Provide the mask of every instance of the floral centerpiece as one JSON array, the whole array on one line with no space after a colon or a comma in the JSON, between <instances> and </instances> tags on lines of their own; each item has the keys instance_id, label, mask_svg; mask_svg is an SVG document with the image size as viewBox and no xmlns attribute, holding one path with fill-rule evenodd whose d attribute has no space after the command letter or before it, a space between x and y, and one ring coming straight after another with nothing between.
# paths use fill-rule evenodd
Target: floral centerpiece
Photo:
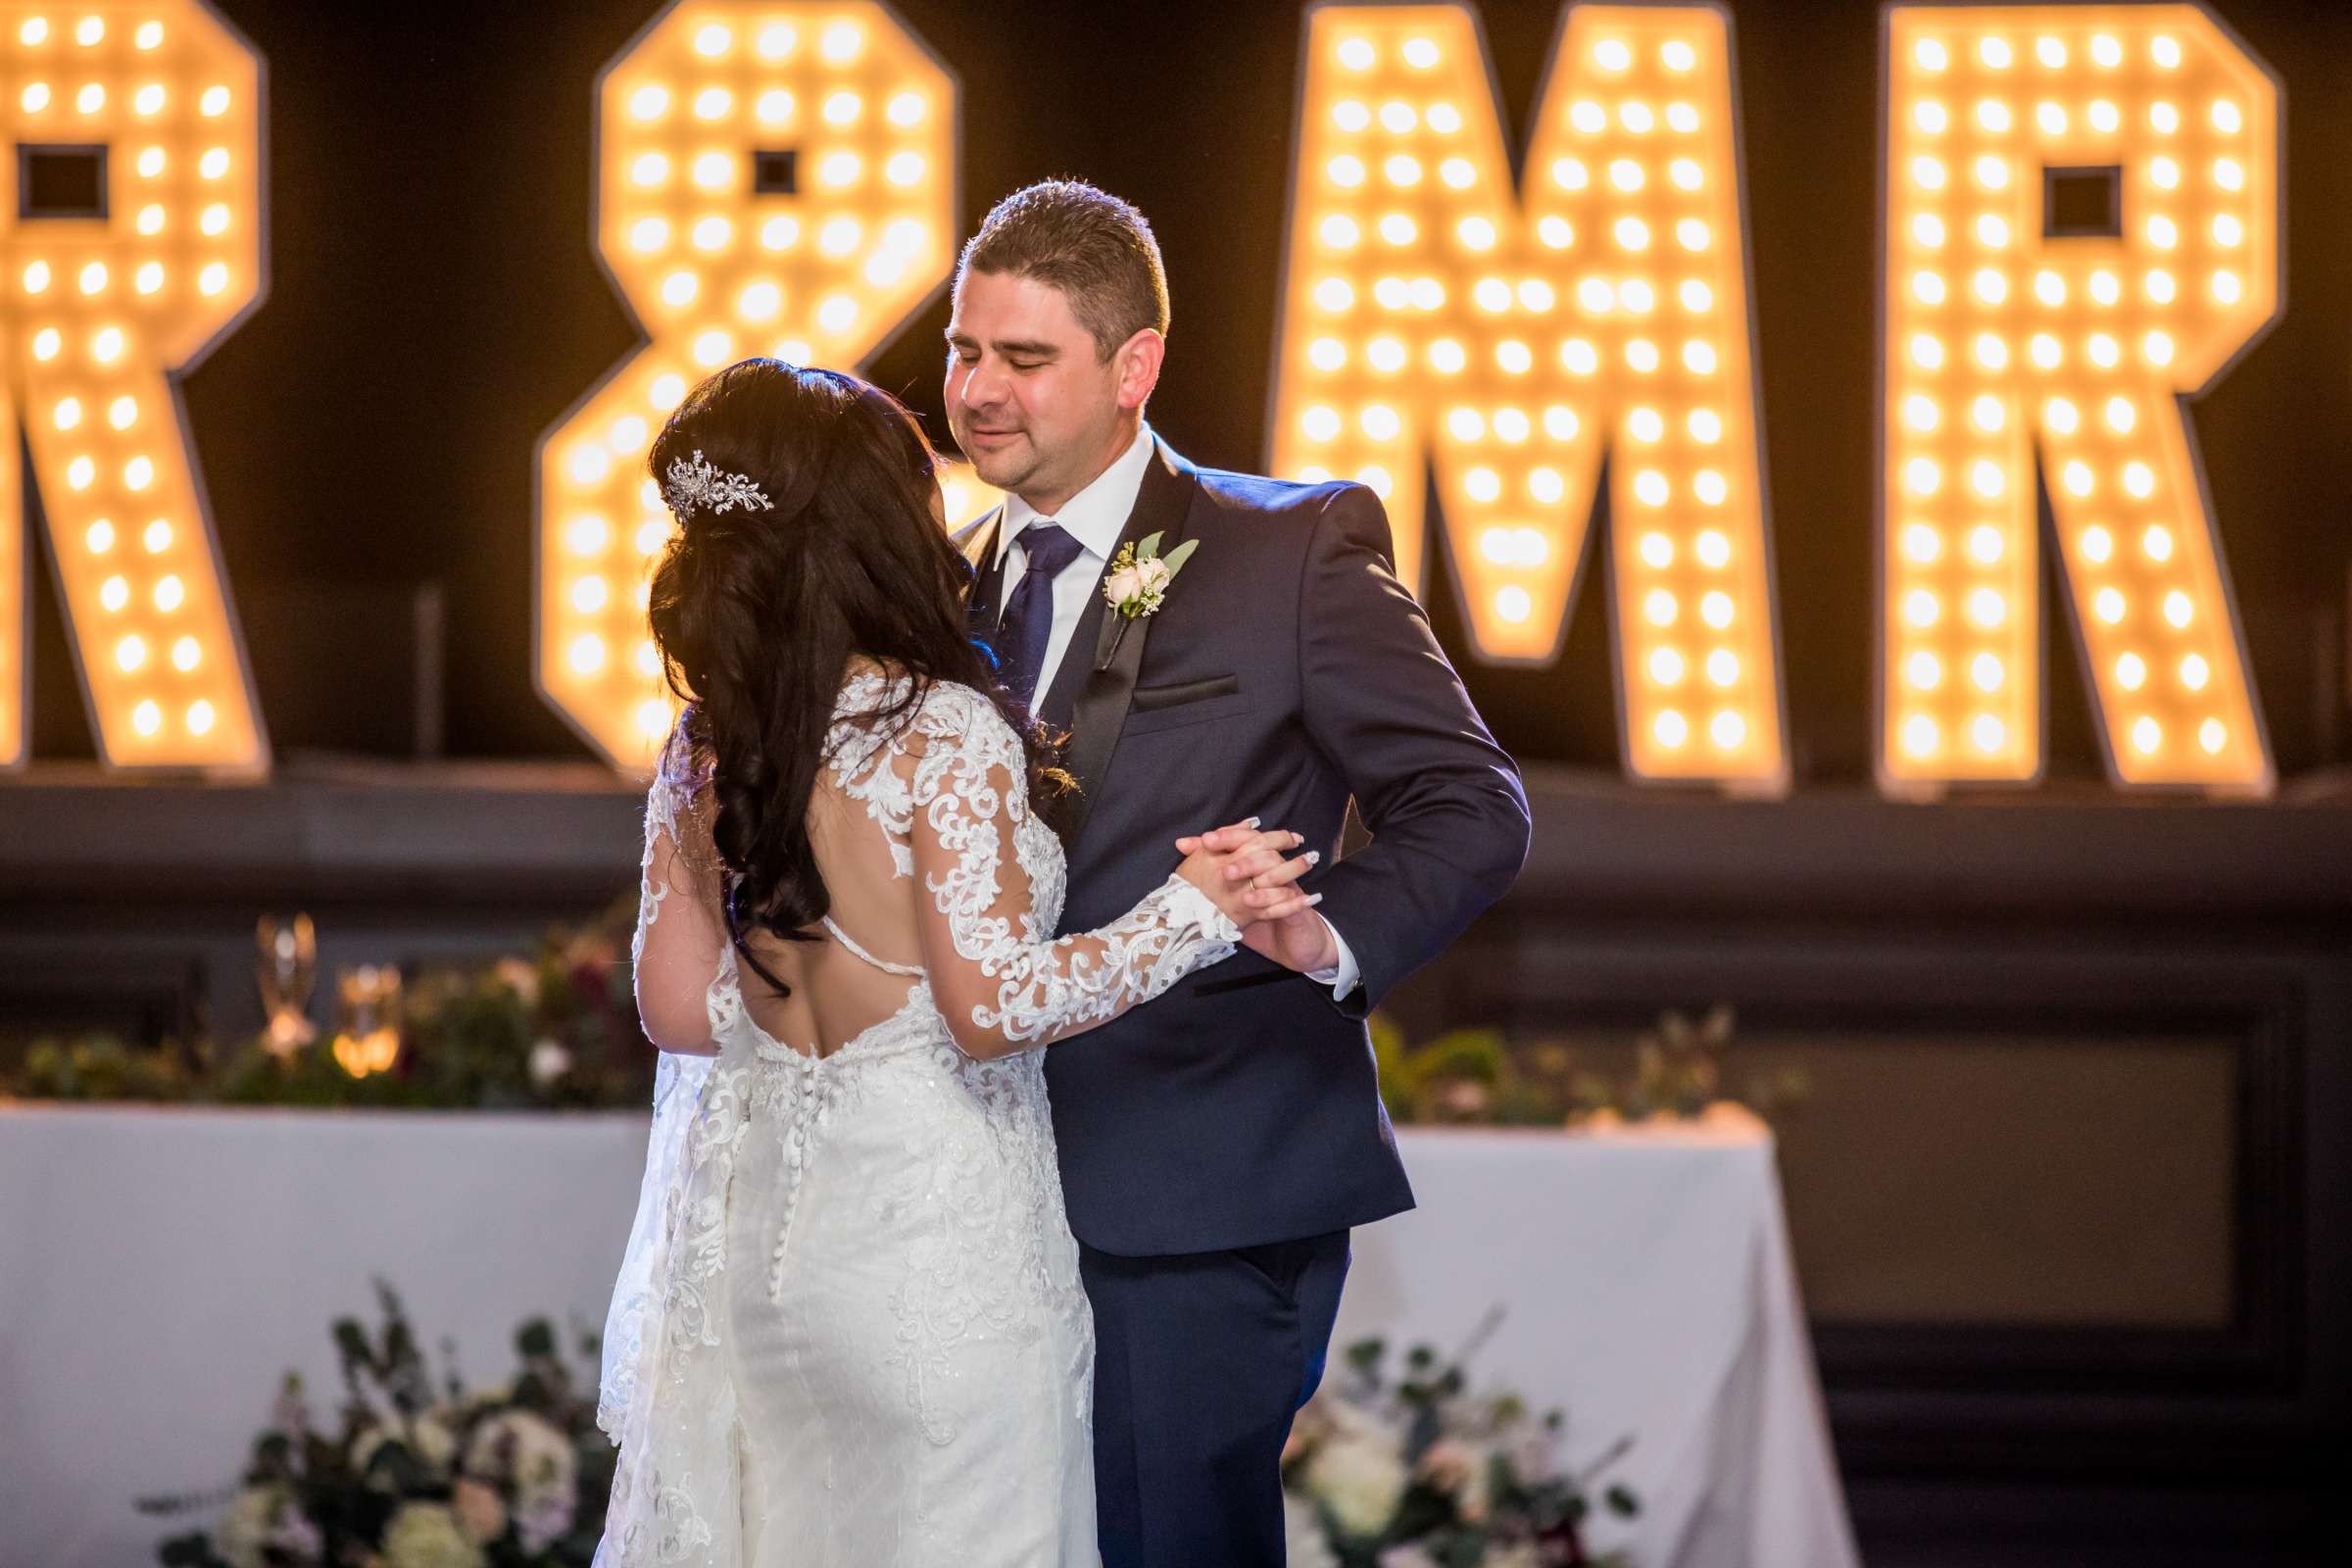
<instances>
[{"instance_id":1,"label":"floral centerpiece","mask_svg":"<svg viewBox=\"0 0 2352 1568\"><path fill-rule=\"evenodd\" d=\"M583 1382L564 1356L552 1325L538 1318L516 1332L519 1374L508 1385L468 1391L452 1365L435 1385L397 1295L378 1281L384 1325L372 1340L356 1318L332 1325L344 1382L344 1403L332 1426L318 1425L298 1376L290 1375L238 1488L223 1494L139 1499L141 1510L171 1517L225 1505L217 1524L172 1537L158 1547L165 1568L568 1568L589 1562L601 1537L614 1455L595 1424L597 1341L583 1333L578 1348L592 1370Z\"/></svg>"},{"instance_id":2,"label":"floral centerpiece","mask_svg":"<svg viewBox=\"0 0 2352 1568\"><path fill-rule=\"evenodd\" d=\"M1592 1556L1582 1539L1598 1480L1631 1446L1622 1439L1582 1470L1563 1470L1554 1457L1565 1424L1557 1411L1537 1420L1514 1395L1471 1396L1459 1358L1446 1363L1428 1346L1411 1348L1396 1381L1386 1375L1387 1345L1371 1339L1354 1345L1295 1421L1282 1462L1290 1563L1296 1568L1631 1568L1621 1555ZM1620 1484L1601 1489L1597 1505L1623 1517L1638 1512L1637 1498Z\"/></svg>"}]
</instances>

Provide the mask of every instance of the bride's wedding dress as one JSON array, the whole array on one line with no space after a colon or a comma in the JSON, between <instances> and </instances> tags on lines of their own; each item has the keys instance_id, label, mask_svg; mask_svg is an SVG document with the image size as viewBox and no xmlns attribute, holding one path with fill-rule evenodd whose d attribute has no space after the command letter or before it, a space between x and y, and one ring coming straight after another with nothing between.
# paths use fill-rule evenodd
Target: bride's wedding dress
<instances>
[{"instance_id":1,"label":"bride's wedding dress","mask_svg":"<svg viewBox=\"0 0 2352 1568\"><path fill-rule=\"evenodd\" d=\"M683 1563L734 1568L982 1568L1097 1562L1091 1443L1093 1327L1064 1212L1039 1046L1145 1001L1232 952L1240 932L1203 895L1175 875L1102 931L1053 941L1064 895L1064 857L1054 832L1029 809L1020 741L985 697L957 684L935 684L899 734L865 719L906 695L905 685L865 673L842 688L819 787L864 809L856 828L887 842L887 879L913 907L930 970L876 958L828 916L825 930L878 996L904 1000L826 1052L772 1038L747 1012L734 951L719 943L704 996L716 1056L662 1055L645 1183L608 1324L600 1422L621 1448L598 1568ZM677 850L696 786L674 745L649 799L639 952L672 890L658 871ZM983 1061L963 1053L947 1026L952 1008L1014 1051Z\"/></svg>"}]
</instances>

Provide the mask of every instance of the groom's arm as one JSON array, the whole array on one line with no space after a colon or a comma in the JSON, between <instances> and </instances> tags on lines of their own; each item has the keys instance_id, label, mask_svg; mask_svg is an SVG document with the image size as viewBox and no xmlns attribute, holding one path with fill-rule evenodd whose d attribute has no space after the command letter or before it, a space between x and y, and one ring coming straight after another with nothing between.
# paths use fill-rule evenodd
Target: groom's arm
<instances>
[{"instance_id":1,"label":"groom's arm","mask_svg":"<svg viewBox=\"0 0 2352 1568\"><path fill-rule=\"evenodd\" d=\"M1516 764L1493 740L1435 638L1421 609L1394 573L1390 528L1377 495L1358 484L1333 491L1314 526L1302 576L1298 616L1303 713L1312 739L1343 775L1373 842L1313 882L1325 899L1320 910L1354 958L1361 982L1337 1000L1344 1012L1362 1017L1401 978L1440 953L1511 885L1528 854L1531 818Z\"/></svg>"}]
</instances>

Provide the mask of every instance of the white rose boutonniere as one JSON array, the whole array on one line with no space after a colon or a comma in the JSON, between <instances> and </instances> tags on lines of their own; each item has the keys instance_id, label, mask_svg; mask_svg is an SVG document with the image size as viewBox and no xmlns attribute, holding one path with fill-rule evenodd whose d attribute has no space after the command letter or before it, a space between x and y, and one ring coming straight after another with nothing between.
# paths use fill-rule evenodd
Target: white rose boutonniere
<instances>
[{"instance_id":1,"label":"white rose boutonniere","mask_svg":"<svg viewBox=\"0 0 2352 1568\"><path fill-rule=\"evenodd\" d=\"M1197 548L1198 540L1186 540L1163 558L1158 553L1162 533L1155 532L1139 541L1121 547L1103 583L1104 599L1119 615L1130 620L1153 614L1160 609L1170 584Z\"/></svg>"}]
</instances>

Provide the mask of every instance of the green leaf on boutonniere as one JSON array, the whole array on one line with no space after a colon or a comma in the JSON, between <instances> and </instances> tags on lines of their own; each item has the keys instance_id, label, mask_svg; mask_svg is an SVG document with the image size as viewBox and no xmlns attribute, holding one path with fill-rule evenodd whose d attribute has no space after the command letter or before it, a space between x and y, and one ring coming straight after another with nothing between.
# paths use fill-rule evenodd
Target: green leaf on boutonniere
<instances>
[{"instance_id":1,"label":"green leaf on boutonniere","mask_svg":"<svg viewBox=\"0 0 2352 1568\"><path fill-rule=\"evenodd\" d=\"M1165 559L1165 563L1172 576L1179 571L1198 547L1199 543L1197 539L1182 541Z\"/></svg>"}]
</instances>

